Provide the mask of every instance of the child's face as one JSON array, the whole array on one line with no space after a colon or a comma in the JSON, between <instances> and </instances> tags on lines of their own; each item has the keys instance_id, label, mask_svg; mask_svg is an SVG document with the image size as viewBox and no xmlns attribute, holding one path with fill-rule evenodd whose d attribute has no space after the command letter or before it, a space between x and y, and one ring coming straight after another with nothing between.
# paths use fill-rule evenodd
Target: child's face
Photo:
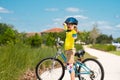
<instances>
[{"instance_id":1,"label":"child's face","mask_svg":"<svg viewBox=\"0 0 120 80\"><path fill-rule=\"evenodd\" d=\"M69 30L73 30L75 25L73 24L67 24L67 29Z\"/></svg>"}]
</instances>

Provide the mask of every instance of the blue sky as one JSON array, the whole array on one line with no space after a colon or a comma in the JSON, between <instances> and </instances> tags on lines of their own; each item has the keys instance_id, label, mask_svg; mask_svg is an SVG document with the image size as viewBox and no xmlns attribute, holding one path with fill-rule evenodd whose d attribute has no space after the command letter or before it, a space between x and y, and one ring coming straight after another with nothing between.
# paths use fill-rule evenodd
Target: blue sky
<instances>
[{"instance_id":1,"label":"blue sky","mask_svg":"<svg viewBox=\"0 0 120 80\"><path fill-rule=\"evenodd\" d=\"M102 33L110 35L112 34L115 38L120 36L120 0L0 0L0 22L11 24L13 25L15 29L16 29L20 32L40 32L51 28L58 27L63 28L63 23L67 17L72 16L78 19L79 23L78 28L80 31L89 31L93 28L93 24L97 23L100 31Z\"/></svg>"}]
</instances>

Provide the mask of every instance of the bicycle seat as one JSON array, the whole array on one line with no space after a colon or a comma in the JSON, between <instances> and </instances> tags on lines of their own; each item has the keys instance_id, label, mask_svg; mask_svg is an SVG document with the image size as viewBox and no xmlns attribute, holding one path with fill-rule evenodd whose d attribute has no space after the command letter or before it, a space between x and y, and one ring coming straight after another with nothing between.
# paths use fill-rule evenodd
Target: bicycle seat
<instances>
[{"instance_id":1,"label":"bicycle seat","mask_svg":"<svg viewBox=\"0 0 120 80\"><path fill-rule=\"evenodd\" d=\"M76 52L75 55L75 56L79 57L79 58L84 56L85 52L84 50L80 50Z\"/></svg>"}]
</instances>

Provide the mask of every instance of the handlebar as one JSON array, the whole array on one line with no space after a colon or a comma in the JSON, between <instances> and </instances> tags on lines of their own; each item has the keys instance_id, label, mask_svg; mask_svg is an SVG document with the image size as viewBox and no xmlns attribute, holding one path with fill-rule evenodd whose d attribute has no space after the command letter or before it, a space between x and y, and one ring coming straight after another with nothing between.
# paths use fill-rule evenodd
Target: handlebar
<instances>
[{"instance_id":1,"label":"handlebar","mask_svg":"<svg viewBox=\"0 0 120 80\"><path fill-rule=\"evenodd\" d=\"M65 43L59 38L59 37L54 41L56 41L56 45L57 51L59 48L60 47ZM80 50L76 52L75 55L75 56L79 57L79 58L84 56L85 52L84 50Z\"/></svg>"},{"instance_id":2,"label":"handlebar","mask_svg":"<svg viewBox=\"0 0 120 80\"><path fill-rule=\"evenodd\" d=\"M63 45L64 43L59 37L55 40L56 42L56 47L59 47Z\"/></svg>"}]
</instances>

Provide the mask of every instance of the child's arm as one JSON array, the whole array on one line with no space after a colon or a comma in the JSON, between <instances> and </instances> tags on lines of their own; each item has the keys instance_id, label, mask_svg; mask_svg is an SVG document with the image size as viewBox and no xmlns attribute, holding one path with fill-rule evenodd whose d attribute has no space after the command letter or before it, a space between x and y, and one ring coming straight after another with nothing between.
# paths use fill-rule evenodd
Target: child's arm
<instances>
[{"instance_id":1,"label":"child's arm","mask_svg":"<svg viewBox=\"0 0 120 80\"><path fill-rule=\"evenodd\" d=\"M64 29L65 30L67 31L67 24L65 23L63 23Z\"/></svg>"},{"instance_id":2,"label":"child's arm","mask_svg":"<svg viewBox=\"0 0 120 80\"><path fill-rule=\"evenodd\" d=\"M77 38L77 34L72 34L72 36L75 40Z\"/></svg>"}]
</instances>

